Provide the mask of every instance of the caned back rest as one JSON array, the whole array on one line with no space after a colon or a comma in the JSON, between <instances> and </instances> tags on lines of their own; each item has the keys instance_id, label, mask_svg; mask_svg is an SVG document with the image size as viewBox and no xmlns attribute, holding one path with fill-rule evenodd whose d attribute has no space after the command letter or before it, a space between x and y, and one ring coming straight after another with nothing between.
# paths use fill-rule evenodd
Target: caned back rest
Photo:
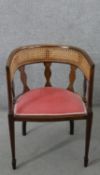
<instances>
[{"instance_id":1,"label":"caned back rest","mask_svg":"<svg viewBox=\"0 0 100 175\"><path fill-rule=\"evenodd\" d=\"M10 78L12 82L15 73L17 69L18 69L22 66L27 65L25 64L39 63L44 62L44 65L48 67L45 71L46 72L48 68L49 71L49 75L50 73L50 63L53 62L64 63L72 65L71 69L75 70L74 68L76 67L80 69L83 73L88 81L89 79L90 81L91 73L91 69L93 64L91 59L90 58L84 51L74 47L68 46L63 46L45 45L42 45L38 46L31 46L21 47L13 51L9 57L7 65L9 69L10 77ZM71 78L71 75L70 76Z\"/></svg>"},{"instance_id":2,"label":"caned back rest","mask_svg":"<svg viewBox=\"0 0 100 175\"><path fill-rule=\"evenodd\" d=\"M82 71L84 76L83 91L83 99L87 104L88 108L89 106L89 112L92 106L93 88L94 64L90 57L87 54L87 53L80 49L75 47L69 46L65 46L45 45L41 45L37 46L31 45L33 46L29 46L21 47L16 49L11 53L7 62L6 68L7 76L8 95L9 107L9 112L12 113L13 111L13 105L18 97L25 92L26 92L30 89L29 88L27 84L27 76L25 70L25 65L31 64L34 63L43 63L45 67L45 69L44 74L46 78L46 82L45 86L51 86L50 78L51 76L51 64L54 63L63 63L68 64L70 65L69 82L67 89L74 91L74 84L76 77L76 69L78 68ZM21 71L20 72L20 78L22 82L23 86L23 92L16 97L14 87L14 83L13 78L14 80L14 75L17 70ZM87 83L88 80L88 85Z\"/></svg>"}]
</instances>

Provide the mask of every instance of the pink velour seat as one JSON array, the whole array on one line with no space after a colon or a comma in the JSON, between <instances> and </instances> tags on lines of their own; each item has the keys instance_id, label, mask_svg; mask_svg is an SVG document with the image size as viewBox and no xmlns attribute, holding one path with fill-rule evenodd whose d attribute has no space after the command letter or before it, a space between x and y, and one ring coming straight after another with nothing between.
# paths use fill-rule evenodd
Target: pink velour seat
<instances>
[{"instance_id":1,"label":"pink velour seat","mask_svg":"<svg viewBox=\"0 0 100 175\"><path fill-rule=\"evenodd\" d=\"M27 92L23 95L19 97L15 105L14 111L15 115L65 115L82 114L86 114L86 108L84 103L79 95L68 90L66 90L62 88L49 87L45 87L43 88L33 89Z\"/></svg>"}]
</instances>

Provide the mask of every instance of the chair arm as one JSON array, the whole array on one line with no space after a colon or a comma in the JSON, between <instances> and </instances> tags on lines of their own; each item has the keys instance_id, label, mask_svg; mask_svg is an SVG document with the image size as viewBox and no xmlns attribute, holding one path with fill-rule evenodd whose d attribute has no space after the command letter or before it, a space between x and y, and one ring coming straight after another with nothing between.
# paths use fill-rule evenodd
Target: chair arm
<instances>
[{"instance_id":1,"label":"chair arm","mask_svg":"<svg viewBox=\"0 0 100 175\"><path fill-rule=\"evenodd\" d=\"M8 106L9 114L13 114L13 100L12 87L12 83L10 77L10 73L9 68L10 67L6 66L6 74L7 84L8 98Z\"/></svg>"},{"instance_id":2,"label":"chair arm","mask_svg":"<svg viewBox=\"0 0 100 175\"><path fill-rule=\"evenodd\" d=\"M91 74L88 87L88 90L87 99L88 97L87 102L87 108L89 113L92 112L92 108L93 98L93 90L94 80L94 76L95 66L93 63L91 70Z\"/></svg>"}]
</instances>

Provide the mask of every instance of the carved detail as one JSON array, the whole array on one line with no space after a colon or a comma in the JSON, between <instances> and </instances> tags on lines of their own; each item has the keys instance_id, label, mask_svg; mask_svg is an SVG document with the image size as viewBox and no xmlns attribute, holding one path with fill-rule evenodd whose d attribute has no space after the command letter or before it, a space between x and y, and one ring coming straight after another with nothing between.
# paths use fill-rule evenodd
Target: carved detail
<instances>
[{"instance_id":1,"label":"carved detail","mask_svg":"<svg viewBox=\"0 0 100 175\"><path fill-rule=\"evenodd\" d=\"M19 69L20 73L20 78L22 82L23 86L23 93L29 91L30 90L27 84L27 76L25 72L25 66L21 66Z\"/></svg>"},{"instance_id":2,"label":"carved detail","mask_svg":"<svg viewBox=\"0 0 100 175\"><path fill-rule=\"evenodd\" d=\"M77 67L73 65L71 65L70 68L69 80L69 84L67 89L71 91L74 91L74 82L76 78L76 71Z\"/></svg>"},{"instance_id":3,"label":"carved detail","mask_svg":"<svg viewBox=\"0 0 100 175\"><path fill-rule=\"evenodd\" d=\"M47 62L44 63L45 67L45 70L44 75L45 73L46 81L45 86L51 86L50 80L51 74L51 72L50 67L51 63Z\"/></svg>"},{"instance_id":4,"label":"carved detail","mask_svg":"<svg viewBox=\"0 0 100 175\"><path fill-rule=\"evenodd\" d=\"M45 86L51 86L50 79L51 75L51 71L50 66L51 66L51 62L44 62L45 69L44 74L45 74L46 80ZM46 52L46 56L45 54L46 57L46 60L50 59L49 58L49 50L47 48Z\"/></svg>"}]
</instances>

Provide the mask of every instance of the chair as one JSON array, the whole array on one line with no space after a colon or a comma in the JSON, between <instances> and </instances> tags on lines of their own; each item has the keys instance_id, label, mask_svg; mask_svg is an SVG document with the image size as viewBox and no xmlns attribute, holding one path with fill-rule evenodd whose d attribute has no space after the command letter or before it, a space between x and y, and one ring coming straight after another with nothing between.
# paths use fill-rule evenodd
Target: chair
<instances>
[{"instance_id":1,"label":"chair","mask_svg":"<svg viewBox=\"0 0 100 175\"><path fill-rule=\"evenodd\" d=\"M86 52L78 48L70 46L48 45L29 45L31 46L26 46L18 48L12 51L7 61L6 70L7 79L8 99L9 110L8 113L9 129L11 146L12 158L12 169L16 169L15 145L15 122L22 122L22 131L23 135L26 135L26 122L48 122L65 121L69 121L70 127L70 134L74 134L74 120L86 120L86 134L85 147L84 166L87 167L88 165L88 158L91 130L93 114L92 107L93 90L94 68L94 63ZM25 70L25 66L29 64L34 64L37 63L43 63L45 68L44 74L46 79L46 83L44 87L40 88L30 89L27 84L27 76ZM50 69L52 63L66 64L70 65L69 82L67 89L56 87L52 87L50 80L51 74L51 67ZM74 84L76 77L76 70L79 69L83 75L83 97L74 91ZM23 86L23 92L16 97L15 93L14 82L14 78L16 70L19 70L21 79Z\"/></svg>"}]
</instances>

